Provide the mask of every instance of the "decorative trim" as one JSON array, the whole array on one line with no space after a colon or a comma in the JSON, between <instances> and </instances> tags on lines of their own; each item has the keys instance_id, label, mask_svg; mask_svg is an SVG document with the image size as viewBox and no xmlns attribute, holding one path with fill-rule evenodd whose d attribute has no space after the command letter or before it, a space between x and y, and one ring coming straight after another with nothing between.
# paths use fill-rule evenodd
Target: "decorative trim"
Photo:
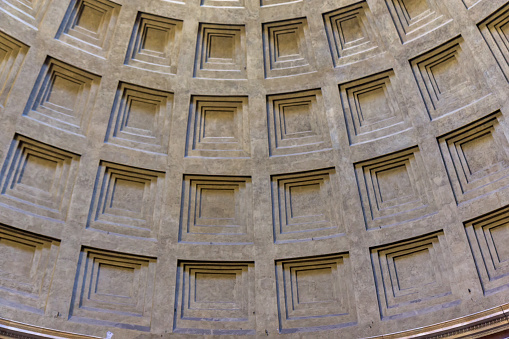
<instances>
[{"instance_id":1,"label":"decorative trim","mask_svg":"<svg viewBox=\"0 0 509 339\"><path fill-rule=\"evenodd\" d=\"M0 318L0 335L5 336L9 338L28 339L38 339L42 338L63 339L87 339L96 338L100 339L100 337L78 334L50 329L26 324L2 318Z\"/></svg>"},{"instance_id":2,"label":"decorative trim","mask_svg":"<svg viewBox=\"0 0 509 339\"><path fill-rule=\"evenodd\" d=\"M421 328L400 332L372 337L365 339L387 339L410 338L424 338L428 339L449 338L453 337L457 339L462 338L481 338L487 335L499 333L509 330L509 321L507 312L509 312L509 303L500 306L459 318ZM90 338L100 339L100 337L84 335L61 331L35 326L0 318L0 334L9 338L30 339L48 338L59 339L92 339Z\"/></svg>"},{"instance_id":3,"label":"decorative trim","mask_svg":"<svg viewBox=\"0 0 509 339\"><path fill-rule=\"evenodd\" d=\"M500 306L459 318L416 329L373 337L368 339L386 339L409 338L424 338L428 339L449 338L453 337L457 339L462 338L483 338L488 335L499 333L509 330L509 321L507 312L509 309L509 304L505 304Z\"/></svg>"}]
</instances>

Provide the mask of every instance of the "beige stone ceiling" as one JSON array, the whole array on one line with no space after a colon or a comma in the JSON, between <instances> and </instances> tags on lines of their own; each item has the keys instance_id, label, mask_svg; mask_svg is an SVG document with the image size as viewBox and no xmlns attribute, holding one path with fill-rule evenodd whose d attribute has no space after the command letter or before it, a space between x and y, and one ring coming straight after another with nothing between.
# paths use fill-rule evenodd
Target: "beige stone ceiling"
<instances>
[{"instance_id":1,"label":"beige stone ceiling","mask_svg":"<svg viewBox=\"0 0 509 339\"><path fill-rule=\"evenodd\" d=\"M363 338L420 328L481 312L498 328L509 325L505 309L509 299L509 8L507 0L57 0L0 0L0 318L53 329L104 338L110 330L114 339L208 335L304 338ZM463 322L470 327L481 315L432 327L438 329ZM430 327L412 332L423 337Z\"/></svg>"}]
</instances>

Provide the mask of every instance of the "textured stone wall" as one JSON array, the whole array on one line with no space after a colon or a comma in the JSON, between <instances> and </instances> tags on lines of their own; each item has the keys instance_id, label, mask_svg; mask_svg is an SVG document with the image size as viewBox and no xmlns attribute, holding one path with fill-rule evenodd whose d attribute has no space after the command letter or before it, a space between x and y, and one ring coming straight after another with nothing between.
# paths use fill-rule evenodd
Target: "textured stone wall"
<instances>
[{"instance_id":1,"label":"textured stone wall","mask_svg":"<svg viewBox=\"0 0 509 339\"><path fill-rule=\"evenodd\" d=\"M143 334L217 334L298 337L300 332L310 336L360 338L418 328L478 312L509 302L509 4L504 0L73 0L0 0L0 317L64 331L104 337L108 330L117 338L133 338Z\"/></svg>"}]
</instances>

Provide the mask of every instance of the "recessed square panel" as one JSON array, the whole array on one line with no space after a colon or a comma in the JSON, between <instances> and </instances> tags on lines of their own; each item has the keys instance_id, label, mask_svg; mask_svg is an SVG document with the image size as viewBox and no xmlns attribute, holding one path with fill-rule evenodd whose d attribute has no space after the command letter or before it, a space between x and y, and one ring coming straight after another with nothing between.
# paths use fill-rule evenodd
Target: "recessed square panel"
<instances>
[{"instance_id":1,"label":"recessed square panel","mask_svg":"<svg viewBox=\"0 0 509 339\"><path fill-rule=\"evenodd\" d=\"M450 263L447 259L449 255L444 245L445 237L443 231L408 240L381 246L371 249L372 261L381 316L381 320L393 320L427 313L433 311L436 307L445 308L457 305L461 302L451 291Z\"/></svg>"},{"instance_id":2,"label":"recessed square panel","mask_svg":"<svg viewBox=\"0 0 509 339\"><path fill-rule=\"evenodd\" d=\"M89 219L87 223L87 228L130 237L156 239L159 231L160 213L164 182L164 174L154 171L102 162L99 168L90 209Z\"/></svg>"},{"instance_id":3,"label":"recessed square panel","mask_svg":"<svg viewBox=\"0 0 509 339\"><path fill-rule=\"evenodd\" d=\"M425 14L431 10L430 4L426 1L420 0L401 0L401 3L406 10L406 15L409 20L415 20L416 18Z\"/></svg>"},{"instance_id":4,"label":"recessed square panel","mask_svg":"<svg viewBox=\"0 0 509 339\"><path fill-rule=\"evenodd\" d=\"M98 268L100 273L97 278L97 288L95 292L98 294L109 295L117 295L121 297L131 297L133 288L134 268L130 267L117 266L105 263L99 265Z\"/></svg>"},{"instance_id":5,"label":"recessed square panel","mask_svg":"<svg viewBox=\"0 0 509 339\"><path fill-rule=\"evenodd\" d=\"M44 18L47 10L52 0L2 0L0 3L0 10L22 22L27 25L31 28L37 30L39 26Z\"/></svg>"},{"instance_id":6,"label":"recessed square panel","mask_svg":"<svg viewBox=\"0 0 509 339\"><path fill-rule=\"evenodd\" d=\"M103 17L103 13L99 9L92 7L88 4L84 4L81 10L82 13L76 21L76 25L90 31L94 33L98 33L101 23Z\"/></svg>"},{"instance_id":7,"label":"recessed square panel","mask_svg":"<svg viewBox=\"0 0 509 339\"><path fill-rule=\"evenodd\" d=\"M379 46L379 37L376 29L372 27L374 19L366 1L362 1L355 4L348 6L323 14L324 23L335 68L367 59L381 53Z\"/></svg>"},{"instance_id":8,"label":"recessed square panel","mask_svg":"<svg viewBox=\"0 0 509 339\"><path fill-rule=\"evenodd\" d=\"M18 182L23 185L28 186L41 191L50 191L54 180L54 175L58 170L58 162L52 159L43 158L31 153L26 159L24 164L22 173L20 174ZM47 180L41 180L41 178L47 178Z\"/></svg>"},{"instance_id":9,"label":"recessed square panel","mask_svg":"<svg viewBox=\"0 0 509 339\"><path fill-rule=\"evenodd\" d=\"M82 248L80 255L80 263L76 276L73 294L73 298L69 314L69 321L102 326L115 327L148 332L151 327L152 307L155 290L156 260L152 258L131 255L88 248Z\"/></svg>"},{"instance_id":10,"label":"recessed square panel","mask_svg":"<svg viewBox=\"0 0 509 339\"><path fill-rule=\"evenodd\" d=\"M459 63L456 57L451 56L447 59L438 61L437 63L434 63L429 66L429 70L433 76L435 83L435 88L438 93L443 94L447 93L449 91L454 91L456 87L462 86L465 82L465 79L461 79L464 81L456 81L459 80L452 75L461 72Z\"/></svg>"},{"instance_id":11,"label":"recessed square panel","mask_svg":"<svg viewBox=\"0 0 509 339\"><path fill-rule=\"evenodd\" d=\"M509 4L506 4L480 23L478 26L486 42L497 61L497 63L503 72L508 82L509 82ZM470 8L481 1L469 0L464 0L465 5Z\"/></svg>"},{"instance_id":12,"label":"recessed square panel","mask_svg":"<svg viewBox=\"0 0 509 339\"><path fill-rule=\"evenodd\" d=\"M273 211L274 241L278 243L302 241L343 235L344 227L338 223L339 217L332 205L333 198L337 183L334 169L322 170L298 173L276 175L272 176L272 193Z\"/></svg>"},{"instance_id":13,"label":"recessed square panel","mask_svg":"<svg viewBox=\"0 0 509 339\"><path fill-rule=\"evenodd\" d=\"M141 206L133 204L133 202L142 201L145 189L145 183L142 181L136 181L127 179L121 179L120 177L115 180L115 189L112 193L110 208L115 209L121 209L136 212L141 212Z\"/></svg>"},{"instance_id":14,"label":"recessed square panel","mask_svg":"<svg viewBox=\"0 0 509 339\"><path fill-rule=\"evenodd\" d=\"M411 124L405 111L405 103L401 101L401 90L396 77L393 71L389 70L384 72L339 85L340 96L342 100L343 112L348 130L348 134L351 145L376 140L406 131L411 128Z\"/></svg>"},{"instance_id":15,"label":"recessed square panel","mask_svg":"<svg viewBox=\"0 0 509 339\"><path fill-rule=\"evenodd\" d=\"M128 117L126 122L126 126L139 129L145 130L149 130L153 128L157 114L159 109L158 104L147 100L148 101L143 100L141 99L133 99L131 102L131 110Z\"/></svg>"},{"instance_id":16,"label":"recessed square panel","mask_svg":"<svg viewBox=\"0 0 509 339\"><path fill-rule=\"evenodd\" d=\"M71 133L81 135L86 135L88 131L89 123L94 106L101 78L96 75L49 57L48 57L40 72L37 80L25 109L23 115L38 121L43 124Z\"/></svg>"},{"instance_id":17,"label":"recessed square panel","mask_svg":"<svg viewBox=\"0 0 509 339\"><path fill-rule=\"evenodd\" d=\"M452 21L446 8L441 5L440 1L430 0L386 0L386 3L400 37L402 43L406 43L425 35L438 28Z\"/></svg>"},{"instance_id":18,"label":"recessed square panel","mask_svg":"<svg viewBox=\"0 0 509 339\"><path fill-rule=\"evenodd\" d=\"M149 26L145 26L145 38L142 43L141 49L145 50L148 52L153 52L161 54L165 52L169 38L169 31L162 28Z\"/></svg>"},{"instance_id":19,"label":"recessed square panel","mask_svg":"<svg viewBox=\"0 0 509 339\"><path fill-rule=\"evenodd\" d=\"M306 18L297 19L268 23L263 24L265 64L265 77L269 78L295 75L312 72L314 71L314 56L308 48L308 26Z\"/></svg>"},{"instance_id":20,"label":"recessed square panel","mask_svg":"<svg viewBox=\"0 0 509 339\"><path fill-rule=\"evenodd\" d=\"M319 151L326 150L331 148L330 138L323 105L321 91L317 90L307 91L267 96L267 116L269 127L269 148L270 156L283 156L295 154L309 153Z\"/></svg>"},{"instance_id":21,"label":"recessed square panel","mask_svg":"<svg viewBox=\"0 0 509 339\"><path fill-rule=\"evenodd\" d=\"M509 239L509 223L505 224L499 225L491 228L489 234L493 242L494 247L497 249L496 254L496 259L500 262L505 262L509 261L509 247L505 246L505 245Z\"/></svg>"},{"instance_id":22,"label":"recessed square panel","mask_svg":"<svg viewBox=\"0 0 509 339\"><path fill-rule=\"evenodd\" d=\"M130 66L144 69L160 73L173 74L177 74L177 65L181 41L182 21L153 15L145 13L139 13L136 20L125 60L125 64Z\"/></svg>"},{"instance_id":23,"label":"recessed square panel","mask_svg":"<svg viewBox=\"0 0 509 339\"><path fill-rule=\"evenodd\" d=\"M165 154L168 152L169 142L171 117L173 106L173 94L161 91L121 82L118 89L116 99L111 114L106 137L105 142L132 149L148 152L161 153Z\"/></svg>"},{"instance_id":24,"label":"recessed square panel","mask_svg":"<svg viewBox=\"0 0 509 339\"><path fill-rule=\"evenodd\" d=\"M395 271L398 272L398 287L400 290L404 290L412 288L418 288L435 282L435 274L432 267L428 265L431 259L429 249L426 248L422 249L417 249L409 254L394 256L392 259Z\"/></svg>"},{"instance_id":25,"label":"recessed square panel","mask_svg":"<svg viewBox=\"0 0 509 339\"><path fill-rule=\"evenodd\" d=\"M359 92L357 98L358 98L359 110L361 114L361 118L360 125L368 125L373 122L376 122L384 119L393 114L386 98L386 91L384 87L382 86L373 88L371 91Z\"/></svg>"},{"instance_id":26,"label":"recessed square panel","mask_svg":"<svg viewBox=\"0 0 509 339\"><path fill-rule=\"evenodd\" d=\"M53 147L22 136L17 135L11 145L11 149L2 169L2 189L0 197L0 204L27 214L33 214L39 217L53 220L57 222L65 221L73 189L80 157L75 154Z\"/></svg>"},{"instance_id":27,"label":"recessed square panel","mask_svg":"<svg viewBox=\"0 0 509 339\"><path fill-rule=\"evenodd\" d=\"M351 44L355 42L364 38L362 30L362 22L359 17L355 16L356 17L351 17L339 23L339 26L344 36L344 41L345 45Z\"/></svg>"},{"instance_id":28,"label":"recessed square panel","mask_svg":"<svg viewBox=\"0 0 509 339\"><path fill-rule=\"evenodd\" d=\"M213 97L193 96L192 101L189 118L186 151L186 156L199 157L228 158L238 158L249 157L250 153L248 112L247 111L247 97Z\"/></svg>"},{"instance_id":29,"label":"recessed square panel","mask_svg":"<svg viewBox=\"0 0 509 339\"><path fill-rule=\"evenodd\" d=\"M174 333L194 334L231 335L250 335L255 334L254 309L255 292L254 273L254 263L246 262L195 262L179 261L173 327Z\"/></svg>"},{"instance_id":30,"label":"recessed square panel","mask_svg":"<svg viewBox=\"0 0 509 339\"><path fill-rule=\"evenodd\" d=\"M427 108L430 119L434 120L462 109L486 97L489 93L482 74L473 62L474 59L464 42L463 38L459 37L446 43L411 60L410 59L418 85Z\"/></svg>"},{"instance_id":31,"label":"recessed square panel","mask_svg":"<svg viewBox=\"0 0 509 339\"><path fill-rule=\"evenodd\" d=\"M292 208L291 212L291 216L295 218L298 217L310 216L314 215L318 213L322 214L321 208L314 207L311 202L321 199L320 189L321 189L320 185L317 181L316 183L310 183L309 185L293 186L289 188L290 201Z\"/></svg>"},{"instance_id":32,"label":"recessed square panel","mask_svg":"<svg viewBox=\"0 0 509 339\"><path fill-rule=\"evenodd\" d=\"M471 139L461 144L461 148L465 161L468 165L468 172L472 175L494 166L504 158L501 154L497 152L497 147L496 142L493 137L492 133L485 133L487 134L480 135L476 138Z\"/></svg>"},{"instance_id":33,"label":"recessed square panel","mask_svg":"<svg viewBox=\"0 0 509 339\"><path fill-rule=\"evenodd\" d=\"M221 110L209 109L211 110L206 110L203 118L204 122L203 139L210 138L229 138L236 139L235 110Z\"/></svg>"},{"instance_id":34,"label":"recessed square panel","mask_svg":"<svg viewBox=\"0 0 509 339\"><path fill-rule=\"evenodd\" d=\"M217 274L219 273L196 273L195 278L196 289L195 300L198 303L212 303L235 304L235 289L237 281L237 275L233 273Z\"/></svg>"},{"instance_id":35,"label":"recessed square panel","mask_svg":"<svg viewBox=\"0 0 509 339\"><path fill-rule=\"evenodd\" d=\"M0 110L4 106L21 67L28 51L28 46L0 31Z\"/></svg>"},{"instance_id":36,"label":"recessed square panel","mask_svg":"<svg viewBox=\"0 0 509 339\"><path fill-rule=\"evenodd\" d=\"M481 284L485 295L494 294L509 288L509 253L507 243L509 240L509 211L506 206L505 208L491 212L465 224L465 229L470 245Z\"/></svg>"},{"instance_id":37,"label":"recessed square panel","mask_svg":"<svg viewBox=\"0 0 509 339\"><path fill-rule=\"evenodd\" d=\"M380 194L380 198L381 202L385 202L393 200L399 197L404 196L409 192L413 190L411 180L406 165L399 165L401 166L392 167L381 171L377 173L377 182L379 186Z\"/></svg>"},{"instance_id":38,"label":"recessed square panel","mask_svg":"<svg viewBox=\"0 0 509 339\"><path fill-rule=\"evenodd\" d=\"M234 79L245 79L247 76L246 69L247 65L245 27L242 25L227 25L209 24L201 23L200 25L196 58L194 76L201 78Z\"/></svg>"},{"instance_id":39,"label":"recessed square panel","mask_svg":"<svg viewBox=\"0 0 509 339\"><path fill-rule=\"evenodd\" d=\"M52 239L2 225L0 225L0 304L4 306L13 307L18 310L27 311L44 315L58 254L60 242Z\"/></svg>"},{"instance_id":40,"label":"recessed square panel","mask_svg":"<svg viewBox=\"0 0 509 339\"><path fill-rule=\"evenodd\" d=\"M228 61L233 62L234 56L235 42L233 36L216 34L211 34L210 38L209 45L210 50L208 54L208 59L223 59Z\"/></svg>"},{"instance_id":41,"label":"recessed square panel","mask_svg":"<svg viewBox=\"0 0 509 339\"><path fill-rule=\"evenodd\" d=\"M108 0L72 0L57 34L56 39L82 50L100 57L107 58L110 48L111 38L116 29L117 19L121 6Z\"/></svg>"},{"instance_id":42,"label":"recessed square panel","mask_svg":"<svg viewBox=\"0 0 509 339\"><path fill-rule=\"evenodd\" d=\"M348 254L339 254L317 257L280 260L276 261L276 281L279 310L279 333L297 333L339 328L355 325L357 320L351 287L351 274Z\"/></svg>"},{"instance_id":43,"label":"recessed square panel","mask_svg":"<svg viewBox=\"0 0 509 339\"><path fill-rule=\"evenodd\" d=\"M509 145L507 139L498 122L501 113L497 111L483 118L438 138L443 157L455 197L458 204L480 197L509 185L509 158L506 150Z\"/></svg>"},{"instance_id":44,"label":"recessed square panel","mask_svg":"<svg viewBox=\"0 0 509 339\"><path fill-rule=\"evenodd\" d=\"M274 36L276 37L277 55L279 57L283 57L287 56L298 55L299 53L298 37L296 32L292 30L288 31L289 32L281 31Z\"/></svg>"},{"instance_id":45,"label":"recessed square panel","mask_svg":"<svg viewBox=\"0 0 509 339\"><path fill-rule=\"evenodd\" d=\"M405 221L420 219L436 213L434 201L419 152L418 148L416 147L360 163L355 165L359 190L367 229L373 229L395 225Z\"/></svg>"},{"instance_id":46,"label":"recessed square panel","mask_svg":"<svg viewBox=\"0 0 509 339\"><path fill-rule=\"evenodd\" d=\"M56 74L53 80L51 92L49 94L47 98L48 103L66 108L66 109L71 110L75 108L77 98L81 89L81 84L75 81L71 78L64 77L58 74Z\"/></svg>"},{"instance_id":47,"label":"recessed square panel","mask_svg":"<svg viewBox=\"0 0 509 339\"><path fill-rule=\"evenodd\" d=\"M183 182L182 211L180 224L179 241L184 242L212 244L247 244L253 242L252 198L251 179L247 177L231 177L186 175Z\"/></svg>"},{"instance_id":48,"label":"recessed square panel","mask_svg":"<svg viewBox=\"0 0 509 339\"><path fill-rule=\"evenodd\" d=\"M29 276L32 266L32 260L35 254L36 247L22 243L18 243L14 241L7 239L0 239L0 246L2 246L2 251L3 255L1 259L3 271L6 271L8 275Z\"/></svg>"},{"instance_id":49,"label":"recessed square panel","mask_svg":"<svg viewBox=\"0 0 509 339\"><path fill-rule=\"evenodd\" d=\"M295 135L307 133L312 132L312 123L308 116L310 109L310 103L297 103L294 105L283 106L283 115L284 123L283 129L288 139Z\"/></svg>"}]
</instances>

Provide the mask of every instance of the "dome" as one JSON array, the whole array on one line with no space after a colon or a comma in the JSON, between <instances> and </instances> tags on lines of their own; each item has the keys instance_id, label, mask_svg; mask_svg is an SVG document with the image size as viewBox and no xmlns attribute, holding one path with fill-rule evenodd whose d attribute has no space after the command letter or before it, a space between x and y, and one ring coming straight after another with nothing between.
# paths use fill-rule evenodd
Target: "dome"
<instances>
[{"instance_id":1,"label":"dome","mask_svg":"<svg viewBox=\"0 0 509 339\"><path fill-rule=\"evenodd\" d=\"M0 336L22 338L196 338L200 337L281 338L504 338L509 336L509 60L509 2L504 0L0 0Z\"/></svg>"}]
</instances>

